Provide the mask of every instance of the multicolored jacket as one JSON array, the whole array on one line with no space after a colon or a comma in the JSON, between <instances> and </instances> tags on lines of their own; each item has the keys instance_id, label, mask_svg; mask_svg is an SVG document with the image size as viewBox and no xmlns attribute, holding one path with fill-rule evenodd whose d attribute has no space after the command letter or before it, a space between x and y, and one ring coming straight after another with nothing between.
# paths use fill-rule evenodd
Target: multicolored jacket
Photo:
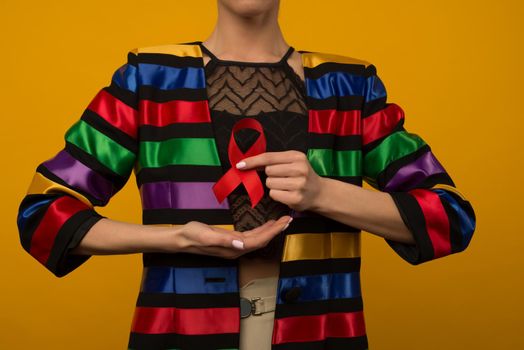
<instances>
[{"instance_id":1,"label":"multicolored jacket","mask_svg":"<svg viewBox=\"0 0 524 350\"><path fill-rule=\"evenodd\" d=\"M65 132L65 146L53 157L38 165L28 190L19 207L18 224L21 243L24 249L56 276L64 277L89 259L90 255L76 255L69 253L102 216L94 208L106 205L134 172L141 197L144 225L182 225L193 220L232 229L234 223L226 200L218 204L211 187L223 174L214 137L207 100L203 58L198 41L134 49L128 52L127 62L115 71L110 84L99 91L79 119ZM307 158L319 175L359 186L365 181L376 189L390 194L416 243L410 244L384 239L403 260L415 265L462 251L468 246L475 228L475 213L470 203L458 189L425 140L404 128L404 112L397 104L388 102L385 88L372 63L352 57L301 50L308 97L309 120ZM368 349L360 282L361 230L309 211L298 212L285 234L285 245L281 259L271 349ZM143 253L143 278L130 328L128 349L238 349L240 330L238 260L186 253Z\"/></svg>"}]
</instances>

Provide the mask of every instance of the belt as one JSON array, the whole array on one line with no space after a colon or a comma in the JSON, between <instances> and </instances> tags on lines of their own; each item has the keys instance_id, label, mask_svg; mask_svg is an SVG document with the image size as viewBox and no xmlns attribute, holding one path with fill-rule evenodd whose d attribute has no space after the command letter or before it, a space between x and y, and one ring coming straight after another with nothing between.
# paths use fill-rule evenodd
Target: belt
<instances>
[{"instance_id":1,"label":"belt","mask_svg":"<svg viewBox=\"0 0 524 350\"><path fill-rule=\"evenodd\" d=\"M276 296L270 296L268 297L253 297L249 298L240 297L240 314L241 318L246 318L252 315L258 316L262 314L274 311L275 309Z\"/></svg>"}]
</instances>

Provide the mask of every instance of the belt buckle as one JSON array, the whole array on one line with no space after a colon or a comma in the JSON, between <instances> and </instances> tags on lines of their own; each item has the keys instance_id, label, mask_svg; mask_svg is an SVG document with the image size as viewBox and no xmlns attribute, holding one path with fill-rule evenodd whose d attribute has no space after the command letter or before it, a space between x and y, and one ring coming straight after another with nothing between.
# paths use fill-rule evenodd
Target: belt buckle
<instances>
[{"instance_id":1,"label":"belt buckle","mask_svg":"<svg viewBox=\"0 0 524 350\"><path fill-rule=\"evenodd\" d=\"M242 297L240 299L240 313L241 318L246 318L252 315L258 316L263 314L263 312L257 312L256 309L256 301L261 299L261 297L253 297L249 299Z\"/></svg>"},{"instance_id":2,"label":"belt buckle","mask_svg":"<svg viewBox=\"0 0 524 350\"><path fill-rule=\"evenodd\" d=\"M256 301L261 299L261 297L252 297L251 300L251 314L257 316L264 314L261 312L256 312Z\"/></svg>"}]
</instances>

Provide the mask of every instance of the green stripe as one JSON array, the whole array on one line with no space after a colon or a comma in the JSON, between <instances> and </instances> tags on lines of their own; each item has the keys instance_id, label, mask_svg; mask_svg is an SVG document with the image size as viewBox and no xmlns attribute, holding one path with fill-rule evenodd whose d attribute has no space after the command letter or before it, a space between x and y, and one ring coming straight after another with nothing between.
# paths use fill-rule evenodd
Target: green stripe
<instances>
[{"instance_id":1,"label":"green stripe","mask_svg":"<svg viewBox=\"0 0 524 350\"><path fill-rule=\"evenodd\" d=\"M123 177L127 177L132 169L136 155L126 148L122 146L106 135L96 129L83 120L80 119L68 129L65 135L65 140L84 150L86 152L96 158L99 162Z\"/></svg>"},{"instance_id":2,"label":"green stripe","mask_svg":"<svg viewBox=\"0 0 524 350\"><path fill-rule=\"evenodd\" d=\"M319 175L326 176L361 176L361 150L349 150L339 151L331 149L326 149L310 148L308 151L307 157L313 168Z\"/></svg>"},{"instance_id":3,"label":"green stripe","mask_svg":"<svg viewBox=\"0 0 524 350\"><path fill-rule=\"evenodd\" d=\"M365 154L364 159L364 175L372 179L376 179L379 173L388 167L388 165L397 160L416 151L421 147L427 143L418 135L403 130L395 132L388 136L377 146Z\"/></svg>"},{"instance_id":4,"label":"green stripe","mask_svg":"<svg viewBox=\"0 0 524 350\"><path fill-rule=\"evenodd\" d=\"M168 140L157 142L150 141L140 142L140 167L154 168L163 167L169 165L196 165L219 166L220 162L218 154L216 150L216 145L213 138L173 138Z\"/></svg>"}]
</instances>

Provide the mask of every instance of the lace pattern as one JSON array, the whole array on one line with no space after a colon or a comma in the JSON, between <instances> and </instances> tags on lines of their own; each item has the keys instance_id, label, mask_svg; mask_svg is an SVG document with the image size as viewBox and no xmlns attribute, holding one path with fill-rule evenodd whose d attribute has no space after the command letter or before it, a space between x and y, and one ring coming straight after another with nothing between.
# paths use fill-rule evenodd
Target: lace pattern
<instances>
[{"instance_id":1,"label":"lace pattern","mask_svg":"<svg viewBox=\"0 0 524 350\"><path fill-rule=\"evenodd\" d=\"M293 52L291 47L278 63L258 63L227 61L220 60L203 46L203 51L212 58L206 66L206 81L212 121L218 149L224 172L230 168L227 150L232 127L239 118L250 117L259 121L263 126L267 144L266 151L298 150L305 152L308 123L305 84L287 62L287 57ZM235 229L239 231L245 231L261 225L271 219L276 219L291 212L287 205L272 199L269 195L269 190L265 185L266 175L262 169L258 173L264 186L264 198L253 208L244 186L238 186L227 198L233 217ZM279 257L283 246L283 234L275 236L264 248L243 255L249 257L261 257L270 259ZM254 129L242 129L235 133L234 137L240 149L245 153L260 134Z\"/></svg>"}]
</instances>

